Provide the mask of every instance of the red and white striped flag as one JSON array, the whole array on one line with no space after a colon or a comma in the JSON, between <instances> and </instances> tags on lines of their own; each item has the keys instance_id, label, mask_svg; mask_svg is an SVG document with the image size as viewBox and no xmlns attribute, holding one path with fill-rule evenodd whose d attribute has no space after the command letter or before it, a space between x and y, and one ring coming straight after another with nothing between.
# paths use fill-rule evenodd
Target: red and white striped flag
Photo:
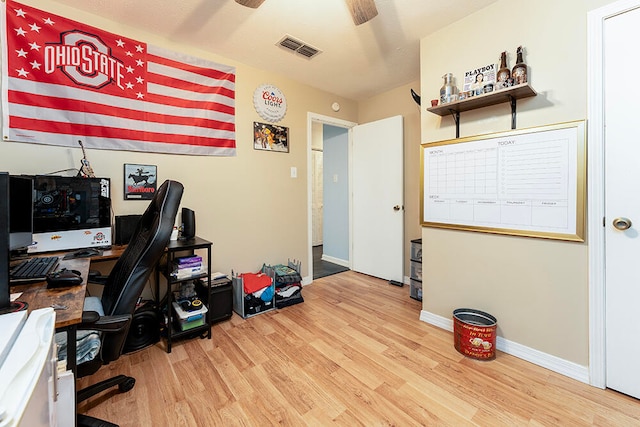
<instances>
[{"instance_id":1,"label":"red and white striped flag","mask_svg":"<svg viewBox=\"0 0 640 427\"><path fill-rule=\"evenodd\" d=\"M8 0L2 7L2 94L3 136L5 140L78 147L78 140L90 148L201 155L235 156L236 152L235 137L235 68L152 46Z\"/></svg>"}]
</instances>

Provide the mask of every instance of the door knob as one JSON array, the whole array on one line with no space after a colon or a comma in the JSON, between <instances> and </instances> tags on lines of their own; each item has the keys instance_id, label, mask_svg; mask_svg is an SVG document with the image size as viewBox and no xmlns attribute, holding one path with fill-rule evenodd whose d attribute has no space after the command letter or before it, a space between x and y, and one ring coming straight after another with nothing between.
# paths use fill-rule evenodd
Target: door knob
<instances>
[{"instance_id":1,"label":"door knob","mask_svg":"<svg viewBox=\"0 0 640 427\"><path fill-rule=\"evenodd\" d=\"M632 224L632 222L629 218L619 217L614 219L612 223L615 228L622 231L626 230L630 228Z\"/></svg>"},{"instance_id":2,"label":"door knob","mask_svg":"<svg viewBox=\"0 0 640 427\"><path fill-rule=\"evenodd\" d=\"M394 211L398 211L402 209L402 206L398 205L395 205L393 208Z\"/></svg>"}]
</instances>

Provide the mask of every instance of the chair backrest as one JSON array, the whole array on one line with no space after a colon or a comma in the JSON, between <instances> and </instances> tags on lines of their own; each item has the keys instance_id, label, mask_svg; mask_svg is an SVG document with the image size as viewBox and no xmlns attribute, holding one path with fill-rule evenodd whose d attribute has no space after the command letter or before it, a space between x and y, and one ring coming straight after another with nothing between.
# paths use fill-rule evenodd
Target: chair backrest
<instances>
[{"instance_id":1,"label":"chair backrest","mask_svg":"<svg viewBox=\"0 0 640 427\"><path fill-rule=\"evenodd\" d=\"M163 254L171 235L184 188L180 182L167 180L159 187L145 212L140 219L127 247L112 269L104 288L101 300L105 315L126 314L133 314L135 310L135 305L156 265Z\"/></svg>"}]
</instances>

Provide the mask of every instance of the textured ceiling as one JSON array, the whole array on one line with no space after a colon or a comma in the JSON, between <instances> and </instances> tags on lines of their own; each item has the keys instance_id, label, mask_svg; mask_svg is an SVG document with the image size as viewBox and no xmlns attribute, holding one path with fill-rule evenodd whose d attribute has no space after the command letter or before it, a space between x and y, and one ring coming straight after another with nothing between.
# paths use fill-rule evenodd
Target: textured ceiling
<instances>
[{"instance_id":1,"label":"textured ceiling","mask_svg":"<svg viewBox=\"0 0 640 427\"><path fill-rule=\"evenodd\" d=\"M178 43L187 44L257 68L279 73L308 85L354 100L362 100L410 82L419 79L419 39L496 1L492 0L376 0L378 15L370 21L358 26L354 25L344 0L266 0L258 10L240 6L233 0L56 0L58 3L101 16L107 19L152 33ZM322 51L311 60L276 45L284 35L289 35Z\"/></svg>"}]
</instances>

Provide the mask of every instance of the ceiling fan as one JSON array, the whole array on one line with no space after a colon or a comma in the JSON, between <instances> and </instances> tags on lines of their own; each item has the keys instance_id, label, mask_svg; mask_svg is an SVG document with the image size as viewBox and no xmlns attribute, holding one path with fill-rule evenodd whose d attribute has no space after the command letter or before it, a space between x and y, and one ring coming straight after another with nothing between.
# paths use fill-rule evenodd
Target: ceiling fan
<instances>
[{"instance_id":1,"label":"ceiling fan","mask_svg":"<svg viewBox=\"0 0 640 427\"><path fill-rule=\"evenodd\" d=\"M374 0L345 0L352 16L355 25L360 25L374 18L378 13ZM255 9L259 7L265 0L235 0L238 4Z\"/></svg>"}]
</instances>

